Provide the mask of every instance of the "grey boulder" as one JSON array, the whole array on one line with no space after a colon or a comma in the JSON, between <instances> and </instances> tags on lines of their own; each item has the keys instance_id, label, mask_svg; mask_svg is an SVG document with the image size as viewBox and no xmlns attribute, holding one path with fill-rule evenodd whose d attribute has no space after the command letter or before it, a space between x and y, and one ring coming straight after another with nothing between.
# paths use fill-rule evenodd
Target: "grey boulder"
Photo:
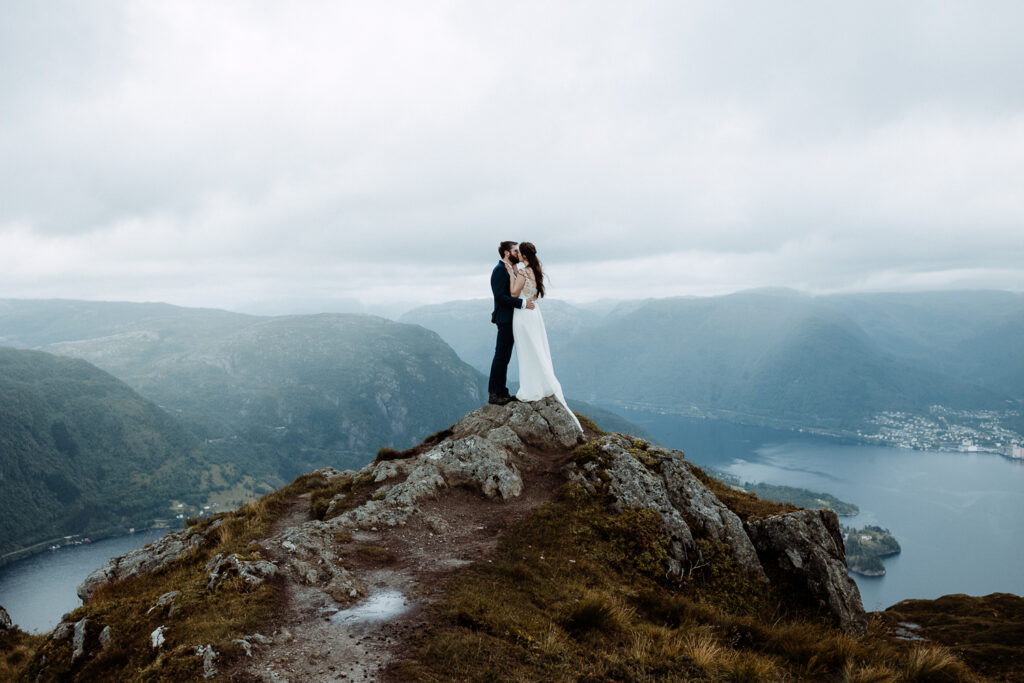
<instances>
[{"instance_id":1,"label":"grey boulder","mask_svg":"<svg viewBox=\"0 0 1024 683\"><path fill-rule=\"evenodd\" d=\"M169 533L152 543L110 560L87 576L85 580L78 586L77 593L83 602L87 602L98 587L103 584L157 571L170 564L205 541L205 534L196 532L191 528Z\"/></svg>"},{"instance_id":2,"label":"grey boulder","mask_svg":"<svg viewBox=\"0 0 1024 683\"><path fill-rule=\"evenodd\" d=\"M858 588L847 572L843 540L835 512L830 510L799 510L793 512L748 522L746 528L764 567L803 592L820 607L832 615L843 629L851 633L863 633L867 627L867 620Z\"/></svg>"},{"instance_id":3,"label":"grey boulder","mask_svg":"<svg viewBox=\"0 0 1024 683\"><path fill-rule=\"evenodd\" d=\"M570 449L584 442L584 435L567 409L553 397L547 397L539 401L526 402L514 401L503 406L488 404L467 414L452 429L453 438L472 434L487 436L505 426L516 435L521 442L546 452ZM496 440L508 440L507 431L499 431L492 437Z\"/></svg>"},{"instance_id":4,"label":"grey boulder","mask_svg":"<svg viewBox=\"0 0 1024 683\"><path fill-rule=\"evenodd\" d=\"M683 460L681 453L671 452L660 462L660 468L670 500L678 511L708 535L727 544L737 564L749 574L761 580L768 581L756 551L738 516L717 498L715 494L691 472L691 464Z\"/></svg>"}]
</instances>

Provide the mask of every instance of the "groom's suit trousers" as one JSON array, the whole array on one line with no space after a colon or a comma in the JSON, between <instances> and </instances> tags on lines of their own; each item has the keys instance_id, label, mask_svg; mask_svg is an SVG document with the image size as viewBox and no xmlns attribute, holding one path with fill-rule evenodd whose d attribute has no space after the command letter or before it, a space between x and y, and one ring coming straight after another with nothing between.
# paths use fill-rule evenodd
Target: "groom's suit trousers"
<instances>
[{"instance_id":1,"label":"groom's suit trousers","mask_svg":"<svg viewBox=\"0 0 1024 683\"><path fill-rule=\"evenodd\" d=\"M514 344L514 338L511 323L497 323L497 336L494 356L490 371L488 389L489 393L504 396L509 395L507 384L507 369L510 362Z\"/></svg>"}]
</instances>

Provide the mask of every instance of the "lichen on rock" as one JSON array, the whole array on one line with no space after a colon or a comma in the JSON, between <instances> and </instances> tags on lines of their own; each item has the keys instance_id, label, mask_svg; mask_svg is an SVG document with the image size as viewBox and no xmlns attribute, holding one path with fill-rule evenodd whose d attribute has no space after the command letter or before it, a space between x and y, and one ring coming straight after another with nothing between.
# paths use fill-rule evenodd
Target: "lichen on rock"
<instances>
[{"instance_id":1,"label":"lichen on rock","mask_svg":"<svg viewBox=\"0 0 1024 683\"><path fill-rule=\"evenodd\" d=\"M278 568L307 585L320 586L334 599L340 602L346 602L362 591L362 584L341 563L337 552L333 526L318 520L314 520L286 529L265 542L278 545L286 552L284 559L279 561Z\"/></svg>"},{"instance_id":2,"label":"lichen on rock","mask_svg":"<svg viewBox=\"0 0 1024 683\"><path fill-rule=\"evenodd\" d=\"M277 574L277 567L274 563L261 559L246 560L234 553L225 557L218 553L206 564L205 569L208 573L209 578L206 590L214 591L226 580L232 577L239 577L249 589L254 588Z\"/></svg>"},{"instance_id":3,"label":"lichen on rock","mask_svg":"<svg viewBox=\"0 0 1024 683\"><path fill-rule=\"evenodd\" d=\"M583 433L565 408L552 396L538 401L526 402L514 401L503 406L488 404L466 415L452 429L453 437L460 437L473 434L484 436L494 434L494 440L509 442L508 432L514 433L521 442L543 451L553 452L572 448L584 442Z\"/></svg>"}]
</instances>

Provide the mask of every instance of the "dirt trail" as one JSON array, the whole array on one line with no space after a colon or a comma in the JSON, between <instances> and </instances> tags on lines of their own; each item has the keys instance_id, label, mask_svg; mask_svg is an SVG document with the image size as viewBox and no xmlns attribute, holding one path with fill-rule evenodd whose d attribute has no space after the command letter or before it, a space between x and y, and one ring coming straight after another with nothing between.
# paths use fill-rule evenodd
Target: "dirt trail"
<instances>
[{"instance_id":1,"label":"dirt trail","mask_svg":"<svg viewBox=\"0 0 1024 683\"><path fill-rule=\"evenodd\" d=\"M341 608L322 589L286 579L283 589L283 607L274 625L273 644L254 649L228 677L237 681L311 682L328 681L381 681L386 667L401 655L409 637L428 625L429 605L441 596L444 578L493 551L498 534L550 499L564 481L560 473L568 456L559 457L529 451L515 460L523 479L523 494L506 502L489 500L467 489L455 488L419 505L419 512L404 526L388 529L359 529L343 547L346 565L367 585L367 596L353 605ZM311 519L308 496L294 498L273 529L273 534Z\"/></svg>"}]
</instances>

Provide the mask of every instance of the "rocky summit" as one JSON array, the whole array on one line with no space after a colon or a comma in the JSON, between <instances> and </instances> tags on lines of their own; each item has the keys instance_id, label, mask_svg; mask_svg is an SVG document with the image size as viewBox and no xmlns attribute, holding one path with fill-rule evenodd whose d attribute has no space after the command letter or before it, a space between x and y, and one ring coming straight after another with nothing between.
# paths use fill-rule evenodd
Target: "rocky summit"
<instances>
[{"instance_id":1,"label":"rocky summit","mask_svg":"<svg viewBox=\"0 0 1024 683\"><path fill-rule=\"evenodd\" d=\"M709 477L680 451L663 449L625 434L605 434L584 417L584 432L557 401L485 405L406 452L382 448L375 460L359 470L320 469L239 510L197 522L103 565L78 590L85 603L42 640L17 671L22 680L183 680L292 681L467 679L494 680L800 680L900 678L909 670L907 646L892 637L881 620L873 627L847 570L835 513L794 509L758 499ZM915 643L916 653L945 673L971 675L953 655Z\"/></svg>"}]
</instances>

